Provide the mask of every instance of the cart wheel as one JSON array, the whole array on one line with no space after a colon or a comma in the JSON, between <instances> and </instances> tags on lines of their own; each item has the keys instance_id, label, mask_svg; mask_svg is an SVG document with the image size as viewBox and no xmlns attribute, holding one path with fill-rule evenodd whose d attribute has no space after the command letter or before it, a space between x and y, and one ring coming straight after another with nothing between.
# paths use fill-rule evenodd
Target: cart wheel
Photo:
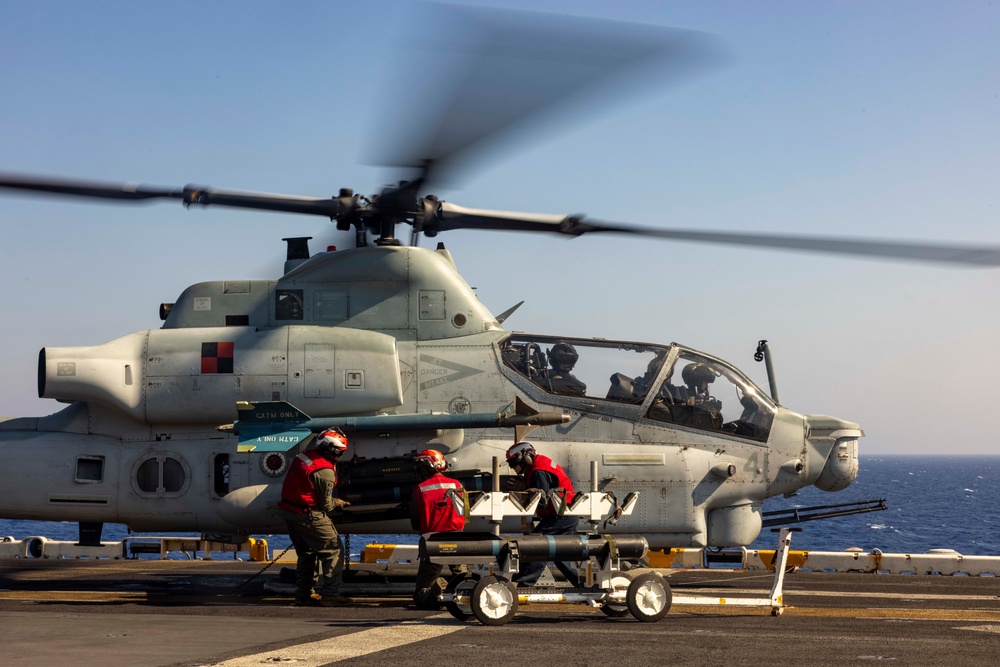
<instances>
[{"instance_id":1,"label":"cart wheel","mask_svg":"<svg viewBox=\"0 0 1000 667\"><path fill-rule=\"evenodd\" d=\"M660 575L654 572L648 572L637 575L629 584L627 594L627 601L628 609L636 619L645 622L654 622L663 618L667 613L671 605L672 597L671 591L665 579Z\"/></svg>"},{"instance_id":2,"label":"cart wheel","mask_svg":"<svg viewBox=\"0 0 1000 667\"><path fill-rule=\"evenodd\" d=\"M615 604L617 603L604 603L600 608L603 613L608 617L617 618L626 617L629 613L629 608L627 603ZM630 576L626 571L618 571L613 574L610 581L611 587L613 591L627 591L628 588L634 576Z\"/></svg>"},{"instance_id":3,"label":"cart wheel","mask_svg":"<svg viewBox=\"0 0 1000 667\"><path fill-rule=\"evenodd\" d=\"M516 613L518 606L518 599L514 585L505 579L492 576L488 576L481 579L474 587L471 598L471 608L474 615L482 624L490 626L502 625L508 622Z\"/></svg>"},{"instance_id":4,"label":"cart wheel","mask_svg":"<svg viewBox=\"0 0 1000 667\"><path fill-rule=\"evenodd\" d=\"M454 595L458 595L471 596L473 590L479 580L478 575L469 573L452 576L444 592ZM453 601L445 602L445 609L456 619L464 622L474 618L470 603L458 603Z\"/></svg>"}]
</instances>

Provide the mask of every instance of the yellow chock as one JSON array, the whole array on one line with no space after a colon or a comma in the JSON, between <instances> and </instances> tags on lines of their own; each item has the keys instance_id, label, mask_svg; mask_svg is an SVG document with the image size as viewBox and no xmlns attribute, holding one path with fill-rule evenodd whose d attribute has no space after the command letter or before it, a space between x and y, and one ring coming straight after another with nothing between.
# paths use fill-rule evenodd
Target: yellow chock
<instances>
[{"instance_id":1,"label":"yellow chock","mask_svg":"<svg viewBox=\"0 0 1000 667\"><path fill-rule=\"evenodd\" d=\"M649 567L660 568L668 568L672 566L676 555L673 549L663 549L659 550L650 550L647 554L647 556Z\"/></svg>"},{"instance_id":2,"label":"yellow chock","mask_svg":"<svg viewBox=\"0 0 1000 667\"><path fill-rule=\"evenodd\" d=\"M250 538L249 541L250 545L249 554L250 560L257 562L266 562L270 561L268 544L265 539L260 539Z\"/></svg>"},{"instance_id":3,"label":"yellow chock","mask_svg":"<svg viewBox=\"0 0 1000 667\"><path fill-rule=\"evenodd\" d=\"M386 560L390 558L394 550L396 545L392 544L376 544L372 543L365 546L362 553L362 563L375 563L381 560Z\"/></svg>"}]
</instances>

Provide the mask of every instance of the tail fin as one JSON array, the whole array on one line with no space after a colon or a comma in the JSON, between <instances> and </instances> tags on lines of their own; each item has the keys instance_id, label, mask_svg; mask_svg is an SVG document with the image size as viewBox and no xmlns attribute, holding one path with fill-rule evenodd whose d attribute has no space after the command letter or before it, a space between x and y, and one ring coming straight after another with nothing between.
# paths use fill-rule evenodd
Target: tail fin
<instances>
[{"instance_id":1,"label":"tail fin","mask_svg":"<svg viewBox=\"0 0 1000 667\"><path fill-rule=\"evenodd\" d=\"M291 404L283 401L270 401L266 402L238 402L237 407L239 419L233 424L239 435L238 453L279 451L284 452L298 445L312 435L312 431L303 425L310 421L310 417Z\"/></svg>"}]
</instances>

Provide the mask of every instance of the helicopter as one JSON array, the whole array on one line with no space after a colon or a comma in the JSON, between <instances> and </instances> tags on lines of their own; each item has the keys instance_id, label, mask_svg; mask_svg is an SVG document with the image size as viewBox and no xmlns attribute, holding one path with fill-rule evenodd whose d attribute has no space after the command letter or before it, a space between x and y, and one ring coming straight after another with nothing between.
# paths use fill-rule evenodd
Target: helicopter
<instances>
[{"instance_id":1,"label":"helicopter","mask_svg":"<svg viewBox=\"0 0 1000 667\"><path fill-rule=\"evenodd\" d=\"M997 249L659 229L597 221L578 215L539 215L463 207L433 196L433 187L492 127L472 130L455 145L421 145L395 163L416 173L375 193L360 195L344 187L333 197L308 198L197 187L166 188L3 174L0 188L128 202L171 200L190 206L215 206L298 214L333 220L340 231L353 231L356 248L310 252L304 238L289 238L283 275L269 280L224 280L194 284L160 310L163 327L129 334L99 346L43 349L39 357L39 396L70 403L55 415L0 422L0 452L20 465L0 469L0 488L19 490L0 501L0 517L76 521L93 534L105 522L125 523L134 529L240 535L283 531L276 507L281 478L295 449L240 449L240 436L221 427L235 421L238 401L286 404L310 418L375 419L372 431L346 428L351 444L343 475L353 510L338 523L345 532L407 532L405 506L393 500L406 495L408 456L429 445L444 452L452 469L474 484L514 440L501 426L456 427L454 416L515 413L519 400L535 413L567 415L569 421L539 425L532 440L583 485L591 460L601 462L603 491L641 491L639 509L613 530L646 535L651 547L739 546L751 543L761 529L763 501L810 486L836 492L857 476L860 426L852 421L793 412L731 362L680 344L506 331L510 310L495 316L479 301L443 244L434 249L403 245L395 232L401 224L426 237L470 229L581 237L613 234L987 265L999 264ZM558 357L572 358L573 389L556 383Z\"/></svg>"}]
</instances>

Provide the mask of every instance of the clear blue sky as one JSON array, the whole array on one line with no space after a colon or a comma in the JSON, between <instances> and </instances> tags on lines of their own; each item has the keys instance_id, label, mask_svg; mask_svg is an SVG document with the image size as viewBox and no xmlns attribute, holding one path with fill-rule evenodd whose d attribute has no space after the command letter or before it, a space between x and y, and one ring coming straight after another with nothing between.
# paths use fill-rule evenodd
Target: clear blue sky
<instances>
[{"instance_id":1,"label":"clear blue sky","mask_svg":"<svg viewBox=\"0 0 1000 667\"><path fill-rule=\"evenodd\" d=\"M491 4L691 29L714 34L731 51L730 65L676 87L664 87L515 143L442 197L466 206L563 214L584 212L598 219L670 227L1000 244L1000 2L562 2L539 0ZM410 2L262 3L0 2L0 170L177 186L188 183L312 196L334 195L340 186L373 193L389 173L364 164L379 105L412 103L385 95L386 71L407 66L393 42L406 32ZM795 410L855 420L866 430L863 453L1000 453L995 418L1000 370L999 270L978 270L607 237L568 239L467 231L442 235L463 273L494 313L526 299L507 327L531 332L683 343L732 361L767 386L752 354L759 337L773 345L783 403ZM5 293L0 302L0 415L39 415L59 407L35 397L38 348L98 344L133 331L158 327L157 306L199 281L276 277L282 262L284 236L330 234L321 219L221 209L189 210L170 204L130 207L0 196L0 274Z\"/></svg>"}]
</instances>

